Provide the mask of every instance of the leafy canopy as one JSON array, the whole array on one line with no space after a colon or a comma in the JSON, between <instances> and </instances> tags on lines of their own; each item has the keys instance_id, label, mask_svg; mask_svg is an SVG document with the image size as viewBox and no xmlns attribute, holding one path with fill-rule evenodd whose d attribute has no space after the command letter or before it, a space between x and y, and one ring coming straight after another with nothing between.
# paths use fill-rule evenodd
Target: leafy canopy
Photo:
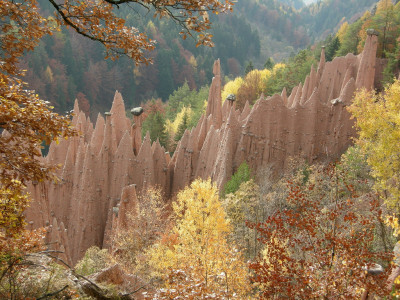
<instances>
[{"instance_id":1,"label":"leafy canopy","mask_svg":"<svg viewBox=\"0 0 400 300\"><path fill-rule=\"evenodd\" d=\"M398 154L400 135L400 120L399 116L400 104L400 83L397 79L393 84L387 87L383 93L376 95L372 92L364 90L358 92L355 97L353 103L349 109L356 119L356 123L359 130L359 136L356 142L367 156L367 160L372 169L372 175L376 180L375 186L377 190L382 192L382 195L387 195L387 202L393 207L399 208L400 198L399 181L400 183L400 175L398 171L400 167L400 158Z\"/></svg>"},{"instance_id":2,"label":"leafy canopy","mask_svg":"<svg viewBox=\"0 0 400 300\"><path fill-rule=\"evenodd\" d=\"M169 234L159 243L154 245L149 254L150 258L150 264L163 275L166 289L159 290L160 296L176 299L180 296L195 295L202 298L207 298L213 296L220 299L244 299L249 290L246 265L242 260L241 253L232 245L227 242L232 230L224 210L219 200L218 191L215 185L209 180L205 181L198 179L178 194L177 199L173 204L173 208L176 220L176 224Z\"/></svg>"},{"instance_id":3,"label":"leafy canopy","mask_svg":"<svg viewBox=\"0 0 400 300\"><path fill-rule=\"evenodd\" d=\"M391 273L390 261L393 254L374 247L374 232L377 225L382 222L381 202L372 194L366 194L362 197L358 196L353 186L347 182L347 174L332 164L321 170L313 169L308 182L304 183L302 179L288 181L289 191L285 206L274 213L263 222L250 224L250 228L256 228L259 233L259 240L264 246L263 253L248 266L254 271L253 281L257 284L261 299L361 299L366 290L382 298L390 293L385 286L386 277ZM373 278L367 275L367 271L376 268L376 263L384 264L385 268L382 274Z\"/></svg>"}]
</instances>

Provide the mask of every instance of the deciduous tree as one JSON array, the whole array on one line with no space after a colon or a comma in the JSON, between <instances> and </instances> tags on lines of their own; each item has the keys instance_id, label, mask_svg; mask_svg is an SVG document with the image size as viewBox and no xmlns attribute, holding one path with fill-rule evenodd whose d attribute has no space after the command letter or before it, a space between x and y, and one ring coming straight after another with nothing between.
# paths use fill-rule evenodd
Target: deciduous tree
<instances>
[{"instance_id":1,"label":"deciduous tree","mask_svg":"<svg viewBox=\"0 0 400 300\"><path fill-rule=\"evenodd\" d=\"M387 203L393 207L399 212L400 198L400 191L399 187L400 177L399 171L400 165L400 158L398 154L398 150L400 133L400 120L398 114L400 107L400 83L397 79L394 83L387 88L380 94L376 95L372 92L364 90L357 92L350 110L356 119L356 123L359 130L358 144L367 156L367 160L372 169L372 175L376 180L375 188L379 191L387 198Z\"/></svg>"},{"instance_id":2,"label":"deciduous tree","mask_svg":"<svg viewBox=\"0 0 400 300\"><path fill-rule=\"evenodd\" d=\"M228 236L231 232L231 226L228 221L224 210L220 203L216 186L212 184L210 179L206 181L198 179L178 194L177 200L173 204L174 213L176 218L176 225L164 241L153 248L150 253L151 265L164 276L166 288L157 292L163 296L173 300L180 296L196 295L193 298L205 298L214 296L215 298L244 299L250 288L247 278L247 270L240 253L235 246L228 243Z\"/></svg>"},{"instance_id":3,"label":"deciduous tree","mask_svg":"<svg viewBox=\"0 0 400 300\"><path fill-rule=\"evenodd\" d=\"M353 299L360 298L365 291L380 297L386 296L391 292L386 289L385 281L391 270L390 263L392 257L391 253L385 252L383 248L373 247L375 226L382 221L381 204L374 195L357 196L352 186L347 184L344 174L333 165L329 165L321 174L313 174L306 183L296 182L288 182L289 193L286 207L270 216L265 222L251 225L256 228L261 236L260 240L264 245L264 254L249 265L254 272L253 280L259 288L262 299ZM372 276L373 269L377 269L376 263L383 264L384 268L380 275Z\"/></svg>"}]
</instances>

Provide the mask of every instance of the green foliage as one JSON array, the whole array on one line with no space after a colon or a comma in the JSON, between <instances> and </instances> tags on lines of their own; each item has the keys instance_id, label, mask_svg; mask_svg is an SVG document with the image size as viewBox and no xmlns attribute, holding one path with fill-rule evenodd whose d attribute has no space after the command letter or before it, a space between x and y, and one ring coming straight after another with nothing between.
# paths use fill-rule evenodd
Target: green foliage
<instances>
[{"instance_id":1,"label":"green foliage","mask_svg":"<svg viewBox=\"0 0 400 300\"><path fill-rule=\"evenodd\" d=\"M336 37L331 38L326 48L325 57L326 55L326 61L330 61L334 58L336 53L339 49L341 44L339 39L336 35Z\"/></svg>"},{"instance_id":2,"label":"green foliage","mask_svg":"<svg viewBox=\"0 0 400 300\"><path fill-rule=\"evenodd\" d=\"M247 163L244 161L239 167L237 171L233 174L231 178L225 185L223 194L225 195L236 192L239 188L241 184L242 183L250 180L251 178L251 172L249 167Z\"/></svg>"},{"instance_id":3,"label":"green foliage","mask_svg":"<svg viewBox=\"0 0 400 300\"><path fill-rule=\"evenodd\" d=\"M362 27L363 21L364 20L360 19L348 26L348 29L344 35L343 40L340 41L341 44L339 50L337 50L337 56L344 56L348 54L349 53L358 54L358 45L360 40L359 35L359 33Z\"/></svg>"},{"instance_id":4,"label":"green foliage","mask_svg":"<svg viewBox=\"0 0 400 300\"><path fill-rule=\"evenodd\" d=\"M274 75L269 77L266 83L266 89L268 95L272 95L276 93L281 93L284 87L289 91L291 90L300 83L304 83L306 77L310 72L311 66L317 64L317 60L314 54L311 50L306 49L301 51L295 56L290 58L285 64L286 66L283 68L279 68Z\"/></svg>"},{"instance_id":5,"label":"green foliage","mask_svg":"<svg viewBox=\"0 0 400 300\"><path fill-rule=\"evenodd\" d=\"M264 68L265 68L269 70L272 70L273 66L274 68L275 62L272 57L269 57L266 62L265 61Z\"/></svg>"},{"instance_id":6,"label":"green foliage","mask_svg":"<svg viewBox=\"0 0 400 300\"><path fill-rule=\"evenodd\" d=\"M340 56L344 56L348 53L359 54L362 50L367 36L366 29L374 29L378 34L378 44L377 57L389 57L390 59L393 54L398 52L397 47L397 39L400 26L400 5L398 4L394 5L391 0L380 0L375 6L374 10L371 12L367 12L355 22L349 25L345 22L339 30L337 36L340 41L340 46L335 55ZM385 83L392 81L389 74L390 70L386 70ZM389 69L393 69L395 61L389 62Z\"/></svg>"},{"instance_id":7,"label":"green foliage","mask_svg":"<svg viewBox=\"0 0 400 300\"><path fill-rule=\"evenodd\" d=\"M369 182L373 181L370 173L371 169L367 162L367 157L359 146L355 145L348 148L346 152L342 155L341 160L341 164L337 167L345 173L346 179L349 183L355 186L357 190L370 190Z\"/></svg>"},{"instance_id":8,"label":"green foliage","mask_svg":"<svg viewBox=\"0 0 400 300\"><path fill-rule=\"evenodd\" d=\"M254 70L254 67L252 61L249 61L246 66L245 69L245 75L246 75L253 70Z\"/></svg>"},{"instance_id":9,"label":"green foliage","mask_svg":"<svg viewBox=\"0 0 400 300\"><path fill-rule=\"evenodd\" d=\"M172 121L176 118L177 114L181 111L183 107L189 107L193 110L194 114L193 118L190 122L193 127L196 124L204 110L204 103L208 98L209 87L205 86L199 89L199 91L194 90L190 90L189 86L186 81L183 86L180 87L172 93L169 97L167 102L168 106L166 115L168 119Z\"/></svg>"},{"instance_id":10,"label":"green foliage","mask_svg":"<svg viewBox=\"0 0 400 300\"><path fill-rule=\"evenodd\" d=\"M85 276L93 274L107 267L111 266L111 257L107 249L100 249L96 246L91 246L85 253L84 257L76 264L75 269L78 274Z\"/></svg>"},{"instance_id":11,"label":"green foliage","mask_svg":"<svg viewBox=\"0 0 400 300\"><path fill-rule=\"evenodd\" d=\"M327 32L331 32L341 21L354 19L354 16L361 14L372 7L378 1L374 0L356 0L334 1L319 1L303 9L301 12L302 17L306 19L311 18L307 27L307 30L314 35L322 35Z\"/></svg>"},{"instance_id":12,"label":"green foliage","mask_svg":"<svg viewBox=\"0 0 400 300\"><path fill-rule=\"evenodd\" d=\"M384 69L383 74L383 78L382 83L385 87L388 84L393 84L395 80L396 77L398 77L400 66L400 48L398 44L394 52L389 52L387 51L385 55L387 58L387 63Z\"/></svg>"},{"instance_id":13,"label":"green foliage","mask_svg":"<svg viewBox=\"0 0 400 300\"><path fill-rule=\"evenodd\" d=\"M228 194L225 196L224 203L225 209L233 227L233 231L232 238L235 243L244 254L246 259L254 258L258 255L261 248L258 239L258 234L257 230L249 228L246 224L248 222L257 223L264 220L264 210L265 206L263 204L262 197L259 186L255 183L253 179L241 183L239 189L233 193Z\"/></svg>"},{"instance_id":14,"label":"green foliage","mask_svg":"<svg viewBox=\"0 0 400 300\"><path fill-rule=\"evenodd\" d=\"M165 119L163 115L159 112L154 112L147 116L147 117L143 123L142 124L142 136L144 136L148 133L149 133L151 142L155 142L158 139L161 145L166 148L168 147L168 134L165 127Z\"/></svg>"},{"instance_id":15,"label":"green foliage","mask_svg":"<svg viewBox=\"0 0 400 300\"><path fill-rule=\"evenodd\" d=\"M259 36L259 29L255 26L251 26L252 21L245 15L248 12L244 11L245 14L236 13L235 12L240 10L236 2L233 14L222 18L214 16L211 16L214 26L212 31L214 36L213 39L215 46L212 52L207 54L212 56L214 58L220 58L222 69L227 70L228 59L231 58L236 59L243 66L248 59L257 59L260 57L261 49L261 41L262 37Z\"/></svg>"},{"instance_id":16,"label":"green foliage","mask_svg":"<svg viewBox=\"0 0 400 300\"><path fill-rule=\"evenodd\" d=\"M171 61L173 56L173 51L168 49L168 50L163 49L158 52L157 58L158 70L159 70L158 75L158 84L157 88L159 96L165 101L174 90L173 73L171 65Z\"/></svg>"}]
</instances>

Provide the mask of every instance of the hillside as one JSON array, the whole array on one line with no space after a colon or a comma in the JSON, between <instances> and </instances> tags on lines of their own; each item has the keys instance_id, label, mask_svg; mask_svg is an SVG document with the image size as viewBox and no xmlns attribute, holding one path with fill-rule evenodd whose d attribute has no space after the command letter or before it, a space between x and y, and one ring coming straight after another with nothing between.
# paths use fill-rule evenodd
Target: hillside
<instances>
[{"instance_id":1,"label":"hillside","mask_svg":"<svg viewBox=\"0 0 400 300\"><path fill-rule=\"evenodd\" d=\"M0 201L0 299L222 299L392 299L400 297L400 117L400 1L382 0L360 14L353 1L327 0L308 5L300 0L252 0L237 3L235 15L206 15L202 2L179 2L178 11L175 0L149 0L169 17L180 11L185 24L207 24L208 18L213 19L215 48L194 47L192 39L177 39L177 24L152 17L152 11L142 10L148 0L130 0L128 9L122 9L122 1L95 0L61 4L59 14L70 13L86 38L56 25L46 0L39 9L35 0L0 2ZM140 54L152 48L152 42L138 38L135 31L122 25L125 21L157 40L151 64L144 65ZM115 61L102 59L105 51L90 39L129 53L138 66L125 57ZM59 111L74 109L66 116L59 115L20 78L25 75L42 93L50 95ZM265 59L264 37L272 43L294 44ZM216 11L228 8L216 0L208 0ZM202 17L189 22L192 9ZM294 53L281 61L276 60L288 50ZM329 9L341 16L341 21L329 16ZM314 42L302 49L305 37ZM110 14L112 6L123 19ZM273 23L276 30L262 34ZM347 7L348 14L338 12Z\"/></svg>"},{"instance_id":2,"label":"hillside","mask_svg":"<svg viewBox=\"0 0 400 300\"><path fill-rule=\"evenodd\" d=\"M233 77L243 74L245 68L251 60L257 68L263 66L268 57L273 57L275 61L279 61L327 34L327 28L333 28L345 19L349 20L356 14L362 12L375 1L369 0L358 1L356 6L352 1L325 1L299 10L275 0L266 0L258 1L250 0L236 3L234 13L230 15L211 16L214 26L211 32L214 36L215 48L196 47L190 37L186 40L177 39L179 29L170 21L160 21L152 18L150 13L139 19L134 11L121 9L117 12L127 19L128 24L139 28L158 41L155 51L150 54L154 59L154 64L147 66L136 66L126 58L113 62L104 60L102 46L88 41L68 30L63 30L52 36L45 38L35 50L27 55L24 65L28 70L26 80L43 98L48 99L60 113L71 109L76 98L87 113L91 110L92 118L99 112L106 111L115 89L121 91L130 107L139 105L143 101L159 97L165 102L173 91L187 82L191 89L199 89L210 81L212 74L209 70L213 60L220 59L224 74ZM53 14L48 1L41 0L42 9L49 15ZM328 20L324 14L333 11ZM289 2L298 5L301 1Z\"/></svg>"},{"instance_id":3,"label":"hillside","mask_svg":"<svg viewBox=\"0 0 400 300\"><path fill-rule=\"evenodd\" d=\"M121 94L116 93L110 112L105 118L99 116L94 126L75 103L73 124L81 130L83 135L51 146L46 161L65 163L58 173L62 184L49 182L30 185L29 189L37 204L27 210L27 218L36 226L42 226L46 221L53 225L47 235L55 250L62 250L62 259L74 264L83 257L76 269L84 271L89 259L101 260L101 256L89 258L93 245L111 249L116 260L125 263L125 269L140 275L140 279L157 278L150 270L160 270L161 274L168 274L168 255L181 255L172 250L179 249L189 261L186 272L195 276L191 267L199 257L189 254L194 242L189 239L199 231L196 212L210 224L209 217L217 218L219 225L224 224L225 209L235 229L230 236L251 261L251 267L264 263L257 255L262 249L257 239L251 242L241 239L251 233L243 232L244 219L236 215L241 206L246 210L246 226L257 236L247 218L255 221L275 224L268 216L278 216L283 212L294 212L299 207L306 221L323 223L322 216L332 220L325 212L346 210L346 217L337 219L338 224L372 226L371 219L364 216L360 222L353 216L363 208L358 208L354 188L344 182L336 201L347 203L345 207L332 205L331 195L339 182L352 179L349 174L342 175L339 168L332 173L332 167L318 169L315 164L337 158L348 148L356 134L353 120L345 107L351 105L354 93L359 88L373 89L376 73L378 38L375 34L369 34L363 52L357 56L351 54L326 63L324 49L317 69L312 68L305 84L297 86L290 94L282 93L266 99L260 98L251 109L248 104L241 110L236 110L235 103L221 102L221 81L220 62L216 61L213 68L213 77L206 111L194 129L185 131L172 158L157 141L152 143L148 135L141 141L142 116L133 116L134 127L125 115L125 107ZM256 200L262 192L257 184L249 182L251 189L226 196L223 209L218 202L218 193L244 162L261 183L272 186L274 176L279 178L285 168L289 168L293 158L306 160L305 166L297 165L299 177L288 182L294 187L290 192L279 191L287 182L285 177L270 190L272 194L270 202ZM167 211L160 202L153 208L146 205L154 201L167 201L178 192L177 201L173 204L174 212L181 205L183 212L179 218L187 217L188 227L179 222L179 235L161 236L160 230L166 230L166 224L161 222L154 224L154 214ZM352 252L363 246L358 235L356 239L348 239L349 229L340 227L342 242L353 246L339 251L349 260L355 255L366 260L381 252ZM320 246L306 249L319 257L325 257L324 230L318 230L311 238L324 241ZM279 280L275 285L257 286L256 290L271 295L281 294ZM229 252L212 259L234 261L233 267L243 266L242 259ZM151 241L139 238L135 233L139 229L149 238L152 234L145 229L157 225ZM389 292L381 284L369 288L385 296ZM359 190L369 188L367 182L352 178ZM328 285L335 290L347 285L348 280L339 275L342 284ZM167 289L186 295L197 288L190 285L190 289ZM231 197L247 198L250 192L253 203L237 202ZM255 216L246 205L262 208ZM282 235L302 236L295 231L281 231ZM219 253L227 235L218 237ZM180 243L173 247L163 246L179 238ZM136 247L136 241L140 241L153 248ZM240 295L250 295L250 290L240 287ZM147 266L147 259L163 264ZM299 281L297 285L300 294L305 282ZM214 201L209 211L202 204ZM213 247L215 239L207 242L207 249ZM177 261L173 260L171 265L186 268ZM278 252L267 257L279 260ZM388 261L388 253L378 256ZM140 255L145 255L145 261L138 261ZM273 239L268 244L278 248ZM285 210L274 211L284 204ZM130 232L132 222L138 225ZM373 233L372 229L367 231L369 239ZM389 275L391 268L386 268L385 276ZM185 230L192 230L192 235L186 235ZM209 289L220 291L219 285ZM373 246L380 251L383 245ZM276 280L265 275L269 282ZM208 182L197 178L211 178ZM166 289L160 288L159 293L165 293ZM151 283L156 290L159 284ZM287 265L295 258L288 258ZM137 214L136 208L145 215ZM191 216L185 214L193 209ZM341 263L334 268L343 268ZM302 194L303 190L312 194ZM292 216L294 222L298 214ZM203 288L200 293L207 293ZM144 221L145 228L140 227ZM151 190L156 186L158 191Z\"/></svg>"}]
</instances>

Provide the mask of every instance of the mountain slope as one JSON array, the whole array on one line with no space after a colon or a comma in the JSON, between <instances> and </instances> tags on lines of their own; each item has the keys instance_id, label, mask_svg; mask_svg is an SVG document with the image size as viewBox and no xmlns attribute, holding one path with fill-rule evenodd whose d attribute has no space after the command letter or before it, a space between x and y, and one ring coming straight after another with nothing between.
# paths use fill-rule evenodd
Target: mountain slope
<instances>
[{"instance_id":1,"label":"mountain slope","mask_svg":"<svg viewBox=\"0 0 400 300\"><path fill-rule=\"evenodd\" d=\"M273 57L275 61L279 61L307 46L312 42L325 36L345 20L352 20L353 16L357 16L377 1L371 0L327 0L305 7L301 1L285 0L248 0L236 2L234 13L229 15L210 16L213 23L214 48L196 47L192 39L183 40L179 39L179 31L172 21L153 19L152 14L121 8L117 12L127 20L127 24L136 27L158 41L156 50L151 53L155 63L148 66L137 66L124 57L116 62L104 61L104 50L101 45L86 40L69 30L64 30L44 39L34 52L28 54L24 63L28 71L25 80L45 99L50 101L60 113L72 108L74 99L78 98L81 107L87 112L92 111L93 116L108 109L115 89L121 91L129 107L138 105L143 101L159 97L166 101L171 93L186 82L191 89L197 89L209 82L213 76L209 69L215 59L220 57L223 73L232 77L241 76L250 60L256 68L261 68L269 57ZM51 7L46 0L40 0L43 9L49 15L53 14Z\"/></svg>"}]
</instances>

